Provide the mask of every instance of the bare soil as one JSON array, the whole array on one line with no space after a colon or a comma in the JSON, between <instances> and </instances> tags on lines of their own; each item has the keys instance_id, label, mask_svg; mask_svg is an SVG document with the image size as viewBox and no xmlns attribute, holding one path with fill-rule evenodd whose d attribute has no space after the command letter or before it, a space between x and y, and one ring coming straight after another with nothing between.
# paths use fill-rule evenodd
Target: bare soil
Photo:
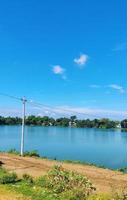
<instances>
[{"instance_id":1,"label":"bare soil","mask_svg":"<svg viewBox=\"0 0 127 200\"><path fill-rule=\"evenodd\" d=\"M97 189L98 192L108 193L114 191L121 191L126 188L127 188L127 175L116 171L114 171L107 169L98 168L94 166L90 166L86 165L78 164L64 163L56 161L44 159L27 157L22 157L5 153L0 153L0 161L4 162L3 166L10 171L16 172L20 178L24 173L26 173L34 177L38 177L45 174L50 170L52 166L57 165L62 165L65 169L77 172L87 176L91 181Z\"/></svg>"}]
</instances>

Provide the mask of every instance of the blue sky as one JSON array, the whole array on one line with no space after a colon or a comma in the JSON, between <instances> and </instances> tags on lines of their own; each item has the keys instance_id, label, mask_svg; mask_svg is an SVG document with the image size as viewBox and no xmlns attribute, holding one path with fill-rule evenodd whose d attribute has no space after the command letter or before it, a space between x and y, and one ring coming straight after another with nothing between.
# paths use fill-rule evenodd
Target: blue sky
<instances>
[{"instance_id":1,"label":"blue sky","mask_svg":"<svg viewBox=\"0 0 127 200\"><path fill-rule=\"evenodd\" d=\"M127 114L127 37L127 11L126 13L127 4L127 0L109 0L105 1L99 0L49 0L44 1L40 0L5 0L1 2L0 11L0 68L1 72L0 83L0 92L2 92L17 96L25 96L33 101L36 101L56 107L67 109L75 112L82 112L84 117L86 113L91 117L94 116L101 117L122 118L126 118ZM0 96L0 108L1 114L12 115L20 112L20 104L13 100ZM29 112L36 112L36 114L49 114L46 109L42 111L35 108L30 108ZM53 114L58 114L54 109Z\"/></svg>"}]
</instances>

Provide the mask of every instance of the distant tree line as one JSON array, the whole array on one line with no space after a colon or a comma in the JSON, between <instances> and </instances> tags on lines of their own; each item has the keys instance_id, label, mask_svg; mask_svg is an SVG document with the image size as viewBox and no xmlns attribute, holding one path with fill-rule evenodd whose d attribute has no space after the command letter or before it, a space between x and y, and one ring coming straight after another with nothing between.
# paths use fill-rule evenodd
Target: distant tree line
<instances>
[{"instance_id":1,"label":"distant tree line","mask_svg":"<svg viewBox=\"0 0 127 200\"><path fill-rule=\"evenodd\" d=\"M26 117L25 121L26 125L30 125L45 126L54 126L69 127L94 128L106 128L104 129L118 128L127 129L127 119L124 120L120 122L118 121L114 121L106 118L100 119L92 119L94 120L86 119L77 119L77 117L75 116L71 116L70 118L64 117L59 118L55 119L51 117L46 116L40 117L42 116L36 116L33 115ZM22 123L22 119L18 117L6 117L0 116L0 125L19 125Z\"/></svg>"},{"instance_id":2,"label":"distant tree line","mask_svg":"<svg viewBox=\"0 0 127 200\"><path fill-rule=\"evenodd\" d=\"M127 129L127 119L123 120L121 122L121 128L123 129Z\"/></svg>"},{"instance_id":3,"label":"distant tree line","mask_svg":"<svg viewBox=\"0 0 127 200\"><path fill-rule=\"evenodd\" d=\"M21 118L17 117L6 117L0 116L0 125L16 125L21 124L22 120Z\"/></svg>"}]
</instances>

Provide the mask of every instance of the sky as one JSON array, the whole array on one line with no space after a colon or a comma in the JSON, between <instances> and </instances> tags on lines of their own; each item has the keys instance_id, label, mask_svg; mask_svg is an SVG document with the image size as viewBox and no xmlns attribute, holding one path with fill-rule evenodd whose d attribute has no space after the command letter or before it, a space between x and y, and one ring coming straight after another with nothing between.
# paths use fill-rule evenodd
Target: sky
<instances>
[{"instance_id":1,"label":"sky","mask_svg":"<svg viewBox=\"0 0 127 200\"><path fill-rule=\"evenodd\" d=\"M99 117L107 117L115 119L120 119L127 118L127 11L126 13L127 4L127 0L109 0L105 1L99 0L40 0L6 0L1 1L0 12L0 70L1 74L0 81L0 93L4 93L20 97L24 96L32 102L39 102L50 106L53 108L32 105L28 105L27 113L31 114L56 116L69 114L69 110L73 114L81 114L81 117ZM17 115L21 113L21 103L13 99L0 95L0 115Z\"/></svg>"}]
</instances>

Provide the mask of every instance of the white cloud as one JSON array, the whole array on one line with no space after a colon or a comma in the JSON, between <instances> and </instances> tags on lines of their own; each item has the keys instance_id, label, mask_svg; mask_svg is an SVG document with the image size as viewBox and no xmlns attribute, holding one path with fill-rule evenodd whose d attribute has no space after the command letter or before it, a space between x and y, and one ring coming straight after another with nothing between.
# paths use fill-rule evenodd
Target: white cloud
<instances>
[{"instance_id":1,"label":"white cloud","mask_svg":"<svg viewBox=\"0 0 127 200\"><path fill-rule=\"evenodd\" d=\"M53 70L52 68L53 73L57 75L62 75L60 76L64 79L66 79L65 71L67 71L59 65L57 65L53 66Z\"/></svg>"},{"instance_id":2,"label":"white cloud","mask_svg":"<svg viewBox=\"0 0 127 200\"><path fill-rule=\"evenodd\" d=\"M3 107L0 107L0 115L2 116L6 116L4 117L9 116L15 116L13 117L17 116L18 116L18 117L22 115L22 110L19 108Z\"/></svg>"},{"instance_id":3,"label":"white cloud","mask_svg":"<svg viewBox=\"0 0 127 200\"><path fill-rule=\"evenodd\" d=\"M112 84L107 87L114 89L115 90L116 90L121 93L125 93L125 91L123 87L119 85L115 84Z\"/></svg>"},{"instance_id":4,"label":"white cloud","mask_svg":"<svg viewBox=\"0 0 127 200\"><path fill-rule=\"evenodd\" d=\"M54 67L53 65L53 72L56 74L63 74L65 70L59 65L55 65Z\"/></svg>"},{"instance_id":5,"label":"white cloud","mask_svg":"<svg viewBox=\"0 0 127 200\"><path fill-rule=\"evenodd\" d=\"M102 109L97 108L97 109L90 108L84 107L79 107L63 106L51 107L53 108L46 106L48 107L41 107L43 108L38 107L37 111L37 114L39 109L39 114L40 116L44 116L46 114L52 117L54 116L56 118L66 116L64 117L69 117L73 115L75 115L79 118L88 118L92 119L97 118L105 118L118 119L122 119L126 118L127 114L127 111L114 110ZM36 113L36 112L34 112L35 115ZM31 112L33 113L33 111Z\"/></svg>"},{"instance_id":6,"label":"white cloud","mask_svg":"<svg viewBox=\"0 0 127 200\"><path fill-rule=\"evenodd\" d=\"M95 117L110 117L108 118L112 117L110 118L115 117L126 117L127 113L127 111L119 111L115 110L99 109L86 108L82 107L75 107L66 106L62 107L58 107L61 108L61 112L62 110L63 109L68 111L66 111L69 115L69 111L71 113L72 111L73 115L75 113L76 115L76 113L81 115L83 116L84 114L84 119L86 115L87 116L94 118Z\"/></svg>"},{"instance_id":7,"label":"white cloud","mask_svg":"<svg viewBox=\"0 0 127 200\"><path fill-rule=\"evenodd\" d=\"M78 118L91 118L89 119L98 118L105 118L118 119L122 119L126 118L127 114L127 110L114 110L102 109L96 108L96 109L84 107L73 107L69 106L65 105L67 106L59 106L55 107L47 106L38 106L34 107L32 106L28 106L26 116L30 115L34 115L43 116L47 115L51 117L56 117L54 118L62 117L64 116L69 117L73 115L77 115ZM17 116L21 117L22 115L21 109L19 108L14 109L10 108L0 108L0 111L1 115L6 116Z\"/></svg>"},{"instance_id":8,"label":"white cloud","mask_svg":"<svg viewBox=\"0 0 127 200\"><path fill-rule=\"evenodd\" d=\"M79 58L75 58L74 60L74 64L75 63L80 66L80 67L85 65L87 62L89 57L87 57L89 56L85 54L81 54Z\"/></svg>"},{"instance_id":9,"label":"white cloud","mask_svg":"<svg viewBox=\"0 0 127 200\"><path fill-rule=\"evenodd\" d=\"M125 93L125 89L121 86L116 84L112 84L105 86L98 85L94 84L93 84L88 87L92 88L96 88L94 89L99 88L110 88L115 90L119 92L120 93ZM106 93L110 93L108 92L110 91L106 92Z\"/></svg>"}]
</instances>

